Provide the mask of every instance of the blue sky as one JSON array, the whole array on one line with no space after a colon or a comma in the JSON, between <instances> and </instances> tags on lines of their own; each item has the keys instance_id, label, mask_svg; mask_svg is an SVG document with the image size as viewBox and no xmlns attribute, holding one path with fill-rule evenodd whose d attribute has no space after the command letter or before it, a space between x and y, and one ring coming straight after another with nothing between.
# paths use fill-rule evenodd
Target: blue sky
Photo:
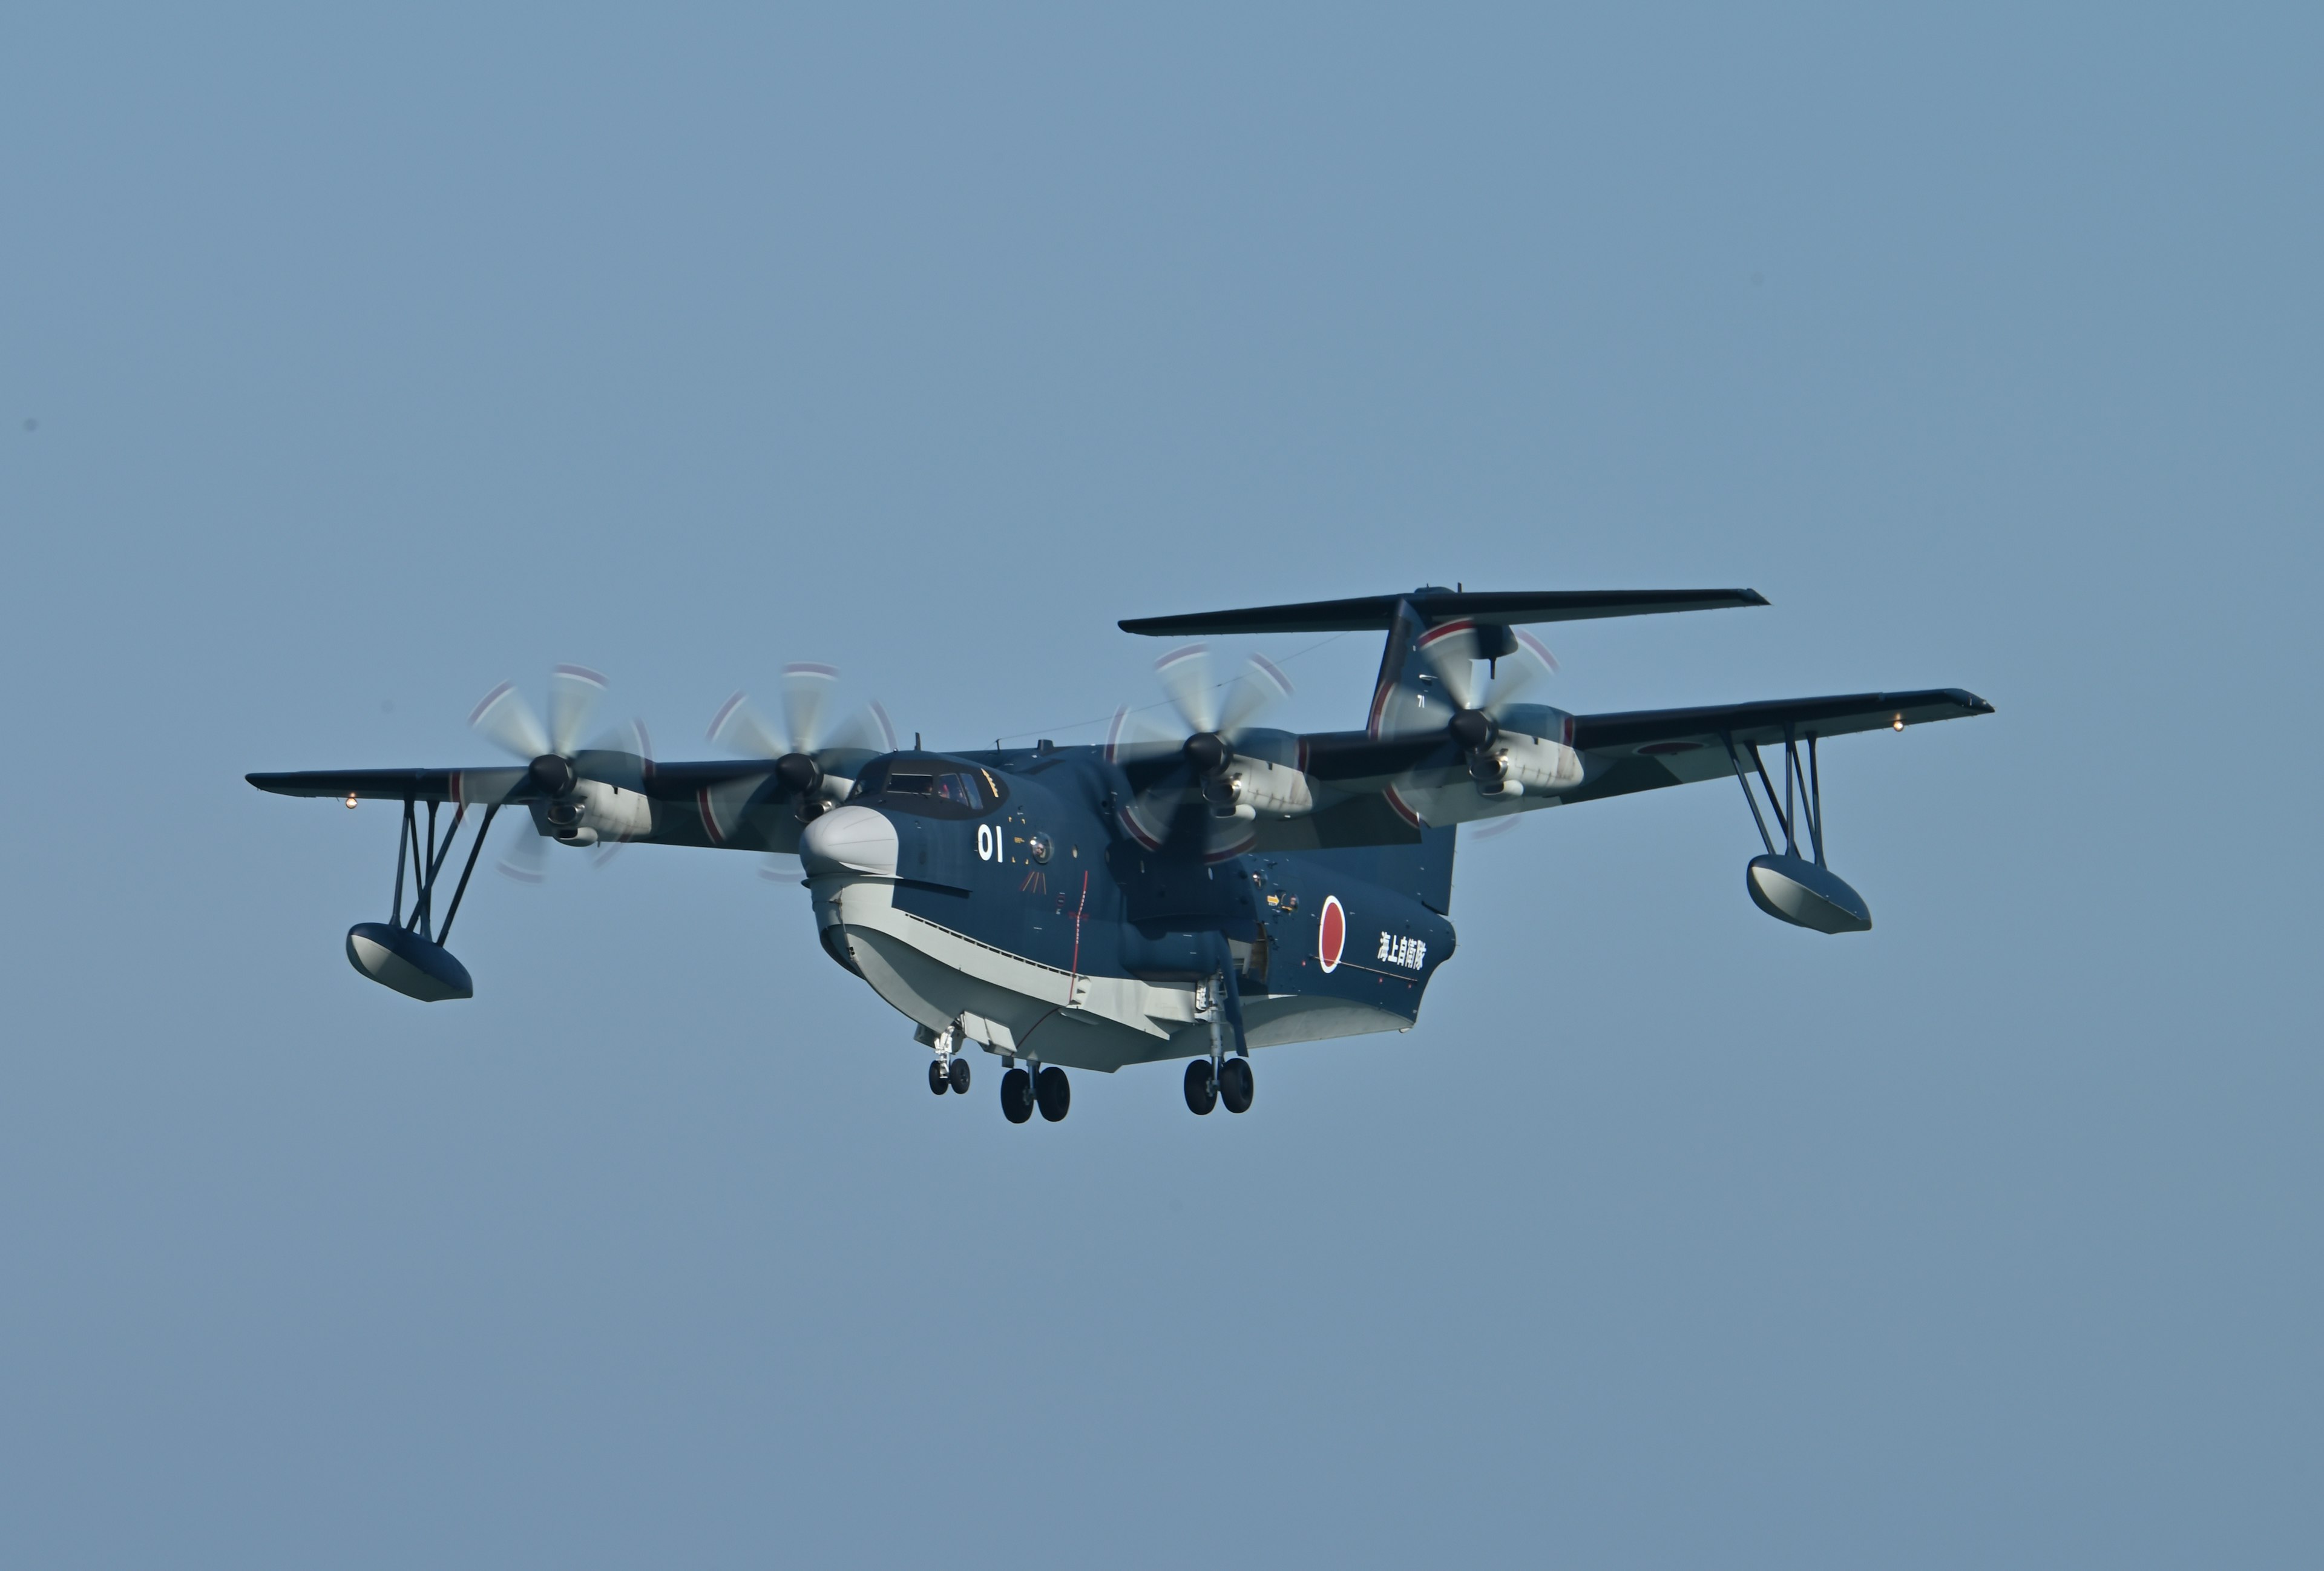
<instances>
[{"instance_id":1,"label":"blue sky","mask_svg":"<svg viewBox=\"0 0 2324 1571\"><path fill-rule=\"evenodd\" d=\"M2310 992L2323 238L2313 12L1994 7L1900 17L1831 9L1004 15L60 10L14 16L0 61L0 628L10 717L0 1104L0 1511L14 1559L50 1566L862 1563L2303 1564L2317 1540L2319 1077ZM422 1008L359 980L339 936L385 906L394 820L251 791L244 770L485 760L462 721L493 684L582 661L680 758L729 692L822 659L935 744L1050 734L1150 694L1153 656L1116 618L1454 581L1479 588L1751 585L1770 609L1545 629L1577 711L1939 684L1976 689L1999 714L1825 750L1832 862L1872 902L1874 933L1831 941L1766 920L1741 888L1756 836L1731 786L1554 811L1462 854L1459 949L1411 1035L1263 1051L1253 1114L1193 1120L1167 1067L1081 1079L1065 1124L1009 1127L987 1092L936 1102L904 1022L818 951L803 895L741 856L645 849L473 892L458 934L474 1003ZM1297 681L1290 724L1360 724L1375 644L1253 640Z\"/></svg>"}]
</instances>

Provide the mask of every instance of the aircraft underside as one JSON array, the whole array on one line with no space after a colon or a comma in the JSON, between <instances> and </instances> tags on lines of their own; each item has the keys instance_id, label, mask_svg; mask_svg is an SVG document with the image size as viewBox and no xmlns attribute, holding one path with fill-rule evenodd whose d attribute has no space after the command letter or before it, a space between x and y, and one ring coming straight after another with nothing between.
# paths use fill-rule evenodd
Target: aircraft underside
<instances>
[{"instance_id":1,"label":"aircraft underside","mask_svg":"<svg viewBox=\"0 0 2324 1571\"><path fill-rule=\"evenodd\" d=\"M857 973L880 996L933 1037L954 1031L956 1049L973 1042L1003 1059L1110 1073L1130 1065L1212 1055L1223 1014L1200 983L1150 982L1126 976L1096 975L1049 966L959 933L896 906L891 882L827 875L807 881L825 947ZM1406 1015L1333 998L1270 993L1241 997L1245 1040L1251 1049L1409 1029Z\"/></svg>"}]
</instances>

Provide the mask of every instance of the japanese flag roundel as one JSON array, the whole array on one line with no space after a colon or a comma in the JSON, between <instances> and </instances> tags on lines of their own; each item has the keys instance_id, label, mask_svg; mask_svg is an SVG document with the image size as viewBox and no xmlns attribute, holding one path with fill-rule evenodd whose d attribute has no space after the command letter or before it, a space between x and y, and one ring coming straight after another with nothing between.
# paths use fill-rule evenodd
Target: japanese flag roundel
<instances>
[{"instance_id":1,"label":"japanese flag roundel","mask_svg":"<svg viewBox=\"0 0 2324 1571\"><path fill-rule=\"evenodd\" d=\"M1347 928L1344 910L1335 896L1326 896L1321 914L1319 928L1319 952L1322 971L1326 974L1333 972L1340 963L1344 947Z\"/></svg>"}]
</instances>

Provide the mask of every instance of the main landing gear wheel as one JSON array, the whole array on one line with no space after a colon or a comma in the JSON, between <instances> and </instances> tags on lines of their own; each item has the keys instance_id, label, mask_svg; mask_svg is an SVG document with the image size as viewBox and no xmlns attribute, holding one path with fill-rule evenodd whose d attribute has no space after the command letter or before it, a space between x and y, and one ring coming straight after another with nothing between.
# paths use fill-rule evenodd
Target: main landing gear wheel
<instances>
[{"instance_id":1,"label":"main landing gear wheel","mask_svg":"<svg viewBox=\"0 0 2324 1571\"><path fill-rule=\"evenodd\" d=\"M1064 1120L1069 1110L1071 1092L1068 1077L1063 1068L1049 1065L1041 1070L1037 1082L1037 1095L1039 1110L1044 1119L1053 1123Z\"/></svg>"},{"instance_id":2,"label":"main landing gear wheel","mask_svg":"<svg viewBox=\"0 0 2324 1571\"><path fill-rule=\"evenodd\" d=\"M957 1094L964 1095L969 1091L971 1084L971 1065L964 1058L955 1057L951 1060L947 1082L950 1090Z\"/></svg>"},{"instance_id":3,"label":"main landing gear wheel","mask_svg":"<svg viewBox=\"0 0 2324 1571\"><path fill-rule=\"evenodd\" d=\"M1189 1063L1185 1078L1185 1096L1190 1111L1198 1115L1207 1114L1213 1111L1218 1100L1218 1087L1213 1077L1212 1063L1206 1058L1198 1058Z\"/></svg>"},{"instance_id":4,"label":"main landing gear wheel","mask_svg":"<svg viewBox=\"0 0 2324 1571\"><path fill-rule=\"evenodd\" d=\"M1030 1117L1033 1110L1034 1099L1031 1077L1024 1068L1015 1067L1005 1071L1001 1083L1001 1102L1004 1116L1012 1123L1025 1123Z\"/></svg>"},{"instance_id":5,"label":"main landing gear wheel","mask_svg":"<svg viewBox=\"0 0 2324 1571\"><path fill-rule=\"evenodd\" d=\"M1218 1073L1220 1098L1231 1113L1240 1114L1248 1111L1251 1105L1255 1093L1254 1078L1248 1060L1239 1058L1225 1059Z\"/></svg>"},{"instance_id":6,"label":"main landing gear wheel","mask_svg":"<svg viewBox=\"0 0 2324 1571\"><path fill-rule=\"evenodd\" d=\"M932 1093L941 1095L952 1088L946 1075L944 1063L939 1060L931 1060L928 1069L929 1087Z\"/></svg>"}]
</instances>

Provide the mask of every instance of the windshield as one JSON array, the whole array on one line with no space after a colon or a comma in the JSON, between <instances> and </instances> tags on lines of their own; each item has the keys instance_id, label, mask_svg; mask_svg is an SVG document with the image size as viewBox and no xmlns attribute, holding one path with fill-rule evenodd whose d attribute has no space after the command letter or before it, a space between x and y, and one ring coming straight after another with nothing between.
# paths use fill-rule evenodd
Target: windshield
<instances>
[{"instance_id":1,"label":"windshield","mask_svg":"<svg viewBox=\"0 0 2324 1571\"><path fill-rule=\"evenodd\" d=\"M980 816L998 808L1007 796L997 777L988 770L951 760L906 757L875 762L860 776L847 799L899 810L958 818Z\"/></svg>"}]
</instances>

